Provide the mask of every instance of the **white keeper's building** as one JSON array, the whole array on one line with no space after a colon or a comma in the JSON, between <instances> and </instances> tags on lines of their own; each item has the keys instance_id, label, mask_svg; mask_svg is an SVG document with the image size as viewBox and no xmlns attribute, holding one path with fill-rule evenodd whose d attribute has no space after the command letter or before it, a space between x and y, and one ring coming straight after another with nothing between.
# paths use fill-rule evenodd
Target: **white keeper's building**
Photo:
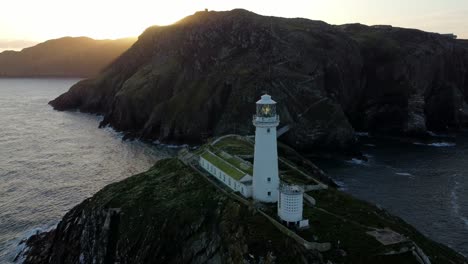
<instances>
[{"instance_id":1,"label":"white keeper's building","mask_svg":"<svg viewBox=\"0 0 468 264\"><path fill-rule=\"evenodd\" d=\"M238 192L247 198L252 197L252 176L250 175L252 170L252 165L248 162L241 159L236 156L233 156L223 151L205 150L205 152L200 156L199 165L225 185L234 191Z\"/></svg>"}]
</instances>

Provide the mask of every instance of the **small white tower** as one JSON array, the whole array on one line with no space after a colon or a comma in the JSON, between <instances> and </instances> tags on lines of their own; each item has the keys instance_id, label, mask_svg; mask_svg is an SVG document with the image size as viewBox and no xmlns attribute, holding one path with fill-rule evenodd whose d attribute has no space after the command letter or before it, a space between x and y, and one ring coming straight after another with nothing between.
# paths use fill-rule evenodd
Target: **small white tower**
<instances>
[{"instance_id":1,"label":"small white tower","mask_svg":"<svg viewBox=\"0 0 468 264\"><path fill-rule=\"evenodd\" d=\"M285 183L282 183L279 190L278 213L278 215L282 221L285 221L288 226L291 224L298 226L300 226L301 222L303 219L303 193L304 191L302 187L295 185L289 185Z\"/></svg>"},{"instance_id":2,"label":"small white tower","mask_svg":"<svg viewBox=\"0 0 468 264\"><path fill-rule=\"evenodd\" d=\"M278 172L277 139L276 129L279 124L279 118L276 112L276 102L271 99L271 96L264 94L256 104L256 114L253 118L253 123L256 128L255 139L254 167L253 172L253 198L261 202L270 203L278 202L279 177Z\"/></svg>"}]
</instances>

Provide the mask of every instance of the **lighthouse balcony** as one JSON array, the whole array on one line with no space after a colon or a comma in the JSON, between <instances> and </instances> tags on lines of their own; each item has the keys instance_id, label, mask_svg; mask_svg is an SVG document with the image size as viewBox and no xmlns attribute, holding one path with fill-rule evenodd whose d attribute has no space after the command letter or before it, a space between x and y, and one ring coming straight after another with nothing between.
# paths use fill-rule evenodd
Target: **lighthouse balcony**
<instances>
[{"instance_id":1,"label":"lighthouse balcony","mask_svg":"<svg viewBox=\"0 0 468 264\"><path fill-rule=\"evenodd\" d=\"M255 126L268 125L268 126L275 125L275 126L279 125L280 120L278 115L273 116L269 117L263 117L256 115L254 115L253 118L253 123Z\"/></svg>"}]
</instances>

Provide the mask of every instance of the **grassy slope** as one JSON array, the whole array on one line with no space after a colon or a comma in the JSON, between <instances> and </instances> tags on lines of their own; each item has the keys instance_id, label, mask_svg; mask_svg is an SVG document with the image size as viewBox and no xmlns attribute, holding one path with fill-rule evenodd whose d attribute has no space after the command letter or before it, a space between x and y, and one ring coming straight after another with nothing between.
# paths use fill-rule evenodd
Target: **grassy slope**
<instances>
[{"instance_id":1,"label":"grassy slope","mask_svg":"<svg viewBox=\"0 0 468 264\"><path fill-rule=\"evenodd\" d=\"M370 231L374 228L389 228L407 237L418 245L431 260L434 263L465 263L466 259L444 245L435 242L424 236L411 226L398 217L391 215L383 209L379 209L374 205L357 199L343 192L334 189L330 189L317 192L309 192L317 201L317 208L305 207L304 216L309 218L312 224L312 228L302 233L306 237L318 236L319 241L323 240L332 242L336 248L340 240L339 247L345 250L348 256L346 258L342 258L330 252L328 256L335 261L349 261L351 263L393 263L391 259L400 258L402 260L406 259L405 255L395 256L389 259L385 258L379 255L387 252L405 247L412 247L411 243L403 242L402 244L390 246L383 246L372 237L364 233Z\"/></svg>"},{"instance_id":2,"label":"grassy slope","mask_svg":"<svg viewBox=\"0 0 468 264\"><path fill-rule=\"evenodd\" d=\"M312 261L317 256L312 252L306 252L293 241L281 233L265 218L237 202L229 199L212 186L194 171L176 159L161 160L147 172L133 176L123 181L109 185L95 195L83 210L87 216L97 215L109 208L120 208L121 212L119 228L111 236L116 240L109 242L116 244L116 260L120 259L124 263L154 263L158 262L173 263L203 263L208 259L215 262L218 257L225 263L240 263L246 258L267 258L270 253L277 258L278 263L301 263L304 258ZM67 222L62 222L58 228L59 232L66 230ZM71 236L65 232L63 236L65 240ZM92 256L99 253L91 250ZM102 231L94 230L97 235ZM292 251L296 255L289 255Z\"/></svg>"}]
</instances>

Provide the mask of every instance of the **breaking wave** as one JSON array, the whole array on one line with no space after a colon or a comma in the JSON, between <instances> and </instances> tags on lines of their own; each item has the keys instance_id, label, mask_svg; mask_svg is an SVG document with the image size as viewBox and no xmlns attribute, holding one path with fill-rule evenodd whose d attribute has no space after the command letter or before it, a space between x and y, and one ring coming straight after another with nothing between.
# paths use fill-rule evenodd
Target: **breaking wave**
<instances>
[{"instance_id":1,"label":"breaking wave","mask_svg":"<svg viewBox=\"0 0 468 264\"><path fill-rule=\"evenodd\" d=\"M452 147L456 146L456 144L451 142L441 142L427 143L415 142L412 144L417 145L425 146L438 147Z\"/></svg>"}]
</instances>

